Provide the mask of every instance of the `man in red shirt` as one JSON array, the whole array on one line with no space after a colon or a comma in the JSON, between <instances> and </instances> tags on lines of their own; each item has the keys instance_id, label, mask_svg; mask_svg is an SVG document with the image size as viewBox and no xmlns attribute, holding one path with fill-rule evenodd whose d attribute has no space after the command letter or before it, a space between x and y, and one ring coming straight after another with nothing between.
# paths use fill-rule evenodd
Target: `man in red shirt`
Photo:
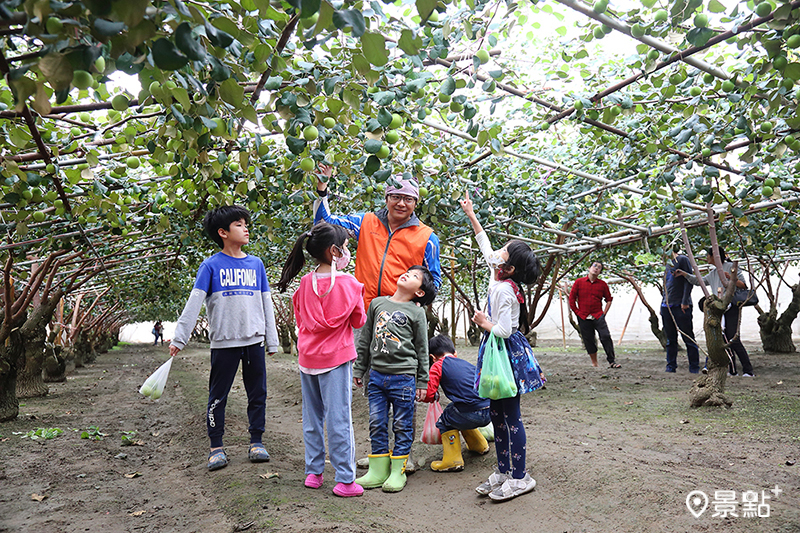
<instances>
[{"instance_id":1,"label":"man in red shirt","mask_svg":"<svg viewBox=\"0 0 800 533\"><path fill-rule=\"evenodd\" d=\"M591 359L593 366L597 367L597 347L595 337L596 332L604 349L610 368L621 368L620 364L616 363L613 342L605 318L613 299L606 283L598 278L603 269L603 263L596 261L591 264L587 276L577 279L572 286L569 298L570 309L577 315L582 339ZM605 299L606 303L604 310L601 302Z\"/></svg>"}]
</instances>

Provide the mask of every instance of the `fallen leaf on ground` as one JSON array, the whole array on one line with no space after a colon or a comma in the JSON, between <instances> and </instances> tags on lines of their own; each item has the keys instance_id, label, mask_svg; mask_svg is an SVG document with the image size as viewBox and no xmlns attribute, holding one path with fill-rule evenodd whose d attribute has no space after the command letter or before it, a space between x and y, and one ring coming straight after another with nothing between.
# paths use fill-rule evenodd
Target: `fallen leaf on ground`
<instances>
[{"instance_id":1,"label":"fallen leaf on ground","mask_svg":"<svg viewBox=\"0 0 800 533\"><path fill-rule=\"evenodd\" d=\"M625 402L624 405L633 405L634 402L630 401L629 402Z\"/></svg>"},{"instance_id":2,"label":"fallen leaf on ground","mask_svg":"<svg viewBox=\"0 0 800 533\"><path fill-rule=\"evenodd\" d=\"M137 471L138 472L127 473L129 474L124 474L124 478L125 477L130 479L140 477L143 475L141 473Z\"/></svg>"},{"instance_id":3,"label":"fallen leaf on ground","mask_svg":"<svg viewBox=\"0 0 800 533\"><path fill-rule=\"evenodd\" d=\"M129 516L140 516L146 512L146 510L141 510L130 513L129 512Z\"/></svg>"},{"instance_id":4,"label":"fallen leaf on ground","mask_svg":"<svg viewBox=\"0 0 800 533\"><path fill-rule=\"evenodd\" d=\"M48 498L48 495L42 494L42 495L34 493L32 494L31 495L31 499L34 501L40 502Z\"/></svg>"},{"instance_id":5,"label":"fallen leaf on ground","mask_svg":"<svg viewBox=\"0 0 800 533\"><path fill-rule=\"evenodd\" d=\"M280 474L278 472L270 473L269 472L265 474L261 474L259 477L263 479L278 478L280 478Z\"/></svg>"}]
</instances>

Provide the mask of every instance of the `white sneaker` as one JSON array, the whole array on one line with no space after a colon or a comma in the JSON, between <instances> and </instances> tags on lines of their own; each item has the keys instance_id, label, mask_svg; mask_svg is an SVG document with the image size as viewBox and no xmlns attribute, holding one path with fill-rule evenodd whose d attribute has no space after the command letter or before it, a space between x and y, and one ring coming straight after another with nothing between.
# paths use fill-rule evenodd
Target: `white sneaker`
<instances>
[{"instance_id":1,"label":"white sneaker","mask_svg":"<svg viewBox=\"0 0 800 533\"><path fill-rule=\"evenodd\" d=\"M530 475L526 473L525 477L521 479L508 478L502 485L490 493L489 496L493 501L504 501L509 500L515 497L529 492L533 490L536 484L536 482Z\"/></svg>"},{"instance_id":2,"label":"white sneaker","mask_svg":"<svg viewBox=\"0 0 800 533\"><path fill-rule=\"evenodd\" d=\"M483 483L475 489L478 494L483 495L488 495L497 488L501 487L506 480L509 479L509 475L505 473L500 473L495 467L495 470L489 477L487 481Z\"/></svg>"},{"instance_id":3,"label":"white sneaker","mask_svg":"<svg viewBox=\"0 0 800 533\"><path fill-rule=\"evenodd\" d=\"M742 377L754 377L754 375L749 373L744 373L743 372Z\"/></svg>"}]
</instances>

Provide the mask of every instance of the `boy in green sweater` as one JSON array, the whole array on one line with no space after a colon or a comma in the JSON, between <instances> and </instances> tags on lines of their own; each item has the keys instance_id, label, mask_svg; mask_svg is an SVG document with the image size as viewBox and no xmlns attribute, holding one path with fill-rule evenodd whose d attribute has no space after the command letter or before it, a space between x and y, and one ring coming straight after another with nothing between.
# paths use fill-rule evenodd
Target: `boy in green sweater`
<instances>
[{"instance_id":1,"label":"boy in green sweater","mask_svg":"<svg viewBox=\"0 0 800 533\"><path fill-rule=\"evenodd\" d=\"M413 266L398 278L396 293L389 297L378 297L372 300L357 348L358 357L353 368L354 384L363 387L362 378L368 368L370 370L367 391L369 400L371 452L369 456L369 470L366 475L356 479L356 483L367 489L381 487L386 492L400 492L406 484L405 468L413 438L414 403L425 398L428 378L428 351L427 324L424 307L434 300L436 291L433 277L428 269L422 266ZM390 456L388 440L389 406L395 414L392 427L395 438L394 448Z\"/></svg>"}]
</instances>

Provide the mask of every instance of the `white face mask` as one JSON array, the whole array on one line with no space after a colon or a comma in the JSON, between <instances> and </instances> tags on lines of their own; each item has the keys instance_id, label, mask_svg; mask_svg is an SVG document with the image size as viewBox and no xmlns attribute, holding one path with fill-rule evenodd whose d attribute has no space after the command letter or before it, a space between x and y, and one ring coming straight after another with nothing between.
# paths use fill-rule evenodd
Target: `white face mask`
<instances>
[{"instance_id":1,"label":"white face mask","mask_svg":"<svg viewBox=\"0 0 800 533\"><path fill-rule=\"evenodd\" d=\"M491 268L495 269L499 269L501 265L502 265L506 262L502 257L500 251L492 251L486 258L487 262Z\"/></svg>"},{"instance_id":2,"label":"white face mask","mask_svg":"<svg viewBox=\"0 0 800 533\"><path fill-rule=\"evenodd\" d=\"M331 264L331 274L330 272L331 280L330 285L327 291L323 294L319 294L316 272L312 275L312 286L314 293L321 297L330 293L335 283L336 273L337 270L342 270L348 266L351 257L349 249L345 248L340 250L342 254L340 257L333 257L333 260ZM334 245L334 247L339 248L339 247Z\"/></svg>"},{"instance_id":3,"label":"white face mask","mask_svg":"<svg viewBox=\"0 0 800 533\"><path fill-rule=\"evenodd\" d=\"M338 270L344 270L349 264L351 256L349 249L345 248L340 250L342 254L340 257L335 258L335 268Z\"/></svg>"}]
</instances>

